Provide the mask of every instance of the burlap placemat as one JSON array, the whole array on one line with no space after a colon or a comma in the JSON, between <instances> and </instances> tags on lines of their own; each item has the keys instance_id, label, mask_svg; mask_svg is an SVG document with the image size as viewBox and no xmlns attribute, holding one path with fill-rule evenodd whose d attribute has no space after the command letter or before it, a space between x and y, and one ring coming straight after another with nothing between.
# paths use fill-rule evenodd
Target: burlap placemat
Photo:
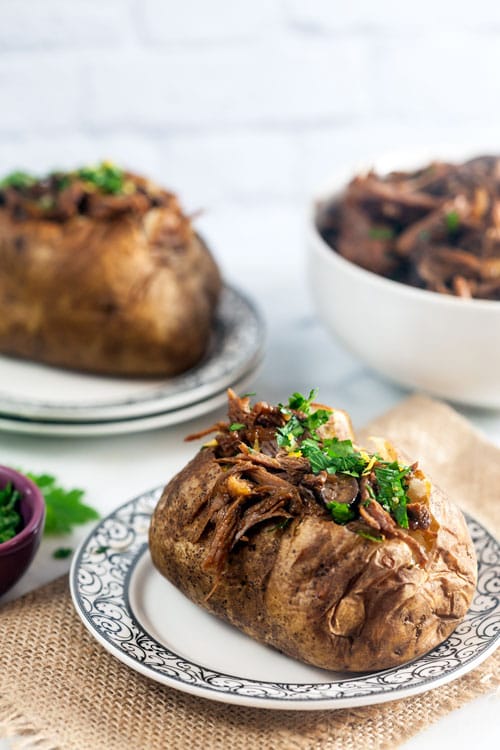
<instances>
[{"instance_id":1,"label":"burlap placemat","mask_svg":"<svg viewBox=\"0 0 500 750\"><path fill-rule=\"evenodd\" d=\"M500 650L475 670L455 682L413 698L355 710L304 712L259 710L209 702L151 682L122 665L96 643L73 612L65 579L60 579L0 609L0 725L5 736L23 735L18 747L44 750L182 750L194 747L209 750L303 750L360 750L393 748L440 717L482 693L493 691L500 683ZM489 444L449 407L420 396L412 397L368 427L365 433L388 435L413 457L417 457L450 495L498 534L499 527L500 450Z\"/></svg>"}]
</instances>

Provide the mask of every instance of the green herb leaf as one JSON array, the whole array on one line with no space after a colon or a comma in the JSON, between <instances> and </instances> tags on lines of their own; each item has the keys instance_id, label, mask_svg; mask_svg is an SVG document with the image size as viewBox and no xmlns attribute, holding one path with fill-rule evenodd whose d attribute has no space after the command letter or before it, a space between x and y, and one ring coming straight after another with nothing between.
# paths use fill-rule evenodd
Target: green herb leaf
<instances>
[{"instance_id":1,"label":"green herb leaf","mask_svg":"<svg viewBox=\"0 0 500 750\"><path fill-rule=\"evenodd\" d=\"M18 502L20 498L20 494L10 483L0 490L0 544L12 539L22 528L22 518L19 511Z\"/></svg>"},{"instance_id":2,"label":"green herb leaf","mask_svg":"<svg viewBox=\"0 0 500 750\"><path fill-rule=\"evenodd\" d=\"M306 439L301 442L300 448L303 456L305 456L310 461L312 472L316 474L324 470L328 470L330 463L329 457L326 454L321 448L317 440L313 439Z\"/></svg>"},{"instance_id":3,"label":"green herb leaf","mask_svg":"<svg viewBox=\"0 0 500 750\"><path fill-rule=\"evenodd\" d=\"M306 440L302 442L301 447L303 455L309 459L313 473L317 473L325 469L330 474L343 473L356 477L360 477L366 465L366 461L359 452L355 450L350 440L339 441L337 438L323 440L321 448L316 441L312 441Z\"/></svg>"},{"instance_id":4,"label":"green herb leaf","mask_svg":"<svg viewBox=\"0 0 500 750\"><path fill-rule=\"evenodd\" d=\"M44 497L46 506L45 534L50 535L61 535L70 533L75 525L82 524L99 518L99 513L93 508L81 502L85 491L78 489L66 490L59 486L55 477L47 474L41 474L25 473L28 477L38 485Z\"/></svg>"},{"instance_id":5,"label":"green herb leaf","mask_svg":"<svg viewBox=\"0 0 500 750\"><path fill-rule=\"evenodd\" d=\"M315 411L311 412L303 422L307 430L312 434L314 434L316 430L324 424L330 419L331 413L330 411L323 409L318 409Z\"/></svg>"},{"instance_id":6,"label":"green herb leaf","mask_svg":"<svg viewBox=\"0 0 500 750\"><path fill-rule=\"evenodd\" d=\"M452 234L456 233L460 225L460 217L457 211L451 211L446 214L445 219L448 232Z\"/></svg>"},{"instance_id":7,"label":"green herb leaf","mask_svg":"<svg viewBox=\"0 0 500 750\"><path fill-rule=\"evenodd\" d=\"M339 524L345 524L355 519L357 515L355 510L347 503L334 502L326 503L326 507L330 510L332 517L335 522Z\"/></svg>"},{"instance_id":8,"label":"green herb leaf","mask_svg":"<svg viewBox=\"0 0 500 750\"><path fill-rule=\"evenodd\" d=\"M26 172L20 171L13 171L0 181L0 189L10 187L20 190L27 189L36 183L36 178Z\"/></svg>"},{"instance_id":9,"label":"green herb leaf","mask_svg":"<svg viewBox=\"0 0 500 750\"><path fill-rule=\"evenodd\" d=\"M407 512L407 504L408 500L403 480L411 470L410 467L406 467L400 468L397 462L392 462L380 466L376 466L374 470L377 481L378 487L377 499L384 509L394 517L399 526L405 529L409 527Z\"/></svg>"},{"instance_id":10,"label":"green herb leaf","mask_svg":"<svg viewBox=\"0 0 500 750\"><path fill-rule=\"evenodd\" d=\"M290 418L283 427L277 429L276 437L278 446L293 449L296 445L296 438L300 436L304 433L304 428L297 416L293 415Z\"/></svg>"},{"instance_id":11,"label":"green herb leaf","mask_svg":"<svg viewBox=\"0 0 500 750\"><path fill-rule=\"evenodd\" d=\"M389 240L395 238L395 230L391 228L385 227L372 227L369 231L369 238L377 240Z\"/></svg>"},{"instance_id":12,"label":"green herb leaf","mask_svg":"<svg viewBox=\"0 0 500 750\"><path fill-rule=\"evenodd\" d=\"M95 554L104 554L109 548L109 546L103 545L102 545L93 550L94 555Z\"/></svg>"},{"instance_id":13,"label":"green herb leaf","mask_svg":"<svg viewBox=\"0 0 500 750\"><path fill-rule=\"evenodd\" d=\"M308 414L312 403L316 398L318 393L318 389L312 389L309 394L307 398L300 393L296 392L289 398L289 402L288 407L293 410L305 412L303 413Z\"/></svg>"},{"instance_id":14,"label":"green herb leaf","mask_svg":"<svg viewBox=\"0 0 500 750\"><path fill-rule=\"evenodd\" d=\"M312 439L316 439L316 431L320 426L328 421L331 415L330 411L323 409L313 409L312 404L317 396L318 390L313 388L307 397L298 392L294 393L289 399L287 407L280 405L282 413L290 417L285 425L277 430L277 438L278 446L293 450L296 446L296 439L306 432L310 433ZM299 416L294 412L300 412Z\"/></svg>"},{"instance_id":15,"label":"green herb leaf","mask_svg":"<svg viewBox=\"0 0 500 750\"><path fill-rule=\"evenodd\" d=\"M95 167L85 167L77 170L76 175L81 179L94 185L104 193L113 194L119 193L123 190L124 182L124 175L123 170L114 165L107 162L103 162Z\"/></svg>"},{"instance_id":16,"label":"green herb leaf","mask_svg":"<svg viewBox=\"0 0 500 750\"><path fill-rule=\"evenodd\" d=\"M66 548L62 547L57 549L53 552L52 557L55 559L66 559L71 556L73 552L73 548Z\"/></svg>"},{"instance_id":17,"label":"green herb leaf","mask_svg":"<svg viewBox=\"0 0 500 750\"><path fill-rule=\"evenodd\" d=\"M384 541L384 537L380 536L376 536L367 531L366 531L362 529L356 529L355 531L359 536L371 541L380 543Z\"/></svg>"},{"instance_id":18,"label":"green herb leaf","mask_svg":"<svg viewBox=\"0 0 500 750\"><path fill-rule=\"evenodd\" d=\"M229 428L230 431L235 431L243 429L246 429L246 425L242 423L236 422L234 423L232 423Z\"/></svg>"}]
</instances>

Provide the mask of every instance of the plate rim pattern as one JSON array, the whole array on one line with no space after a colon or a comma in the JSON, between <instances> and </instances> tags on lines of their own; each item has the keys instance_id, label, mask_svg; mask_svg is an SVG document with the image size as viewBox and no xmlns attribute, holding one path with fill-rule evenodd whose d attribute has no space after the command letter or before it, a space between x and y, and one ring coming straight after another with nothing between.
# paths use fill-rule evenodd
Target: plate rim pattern
<instances>
[{"instance_id":1,"label":"plate rim pattern","mask_svg":"<svg viewBox=\"0 0 500 750\"><path fill-rule=\"evenodd\" d=\"M478 558L478 585L469 614L448 639L427 654L407 664L376 672L350 675L330 682L288 683L253 679L220 672L192 661L172 651L148 632L136 617L129 599L130 581L136 567L147 550L147 530L151 513L164 488L159 486L126 502L102 519L82 543L74 557L70 573L70 588L75 609L89 631L113 655L134 669L159 682L184 691L220 701L267 708L304 709L344 708L384 702L416 694L451 681L475 667L496 649L500 640L500 544L484 526L464 512L475 545Z\"/></svg>"}]
</instances>

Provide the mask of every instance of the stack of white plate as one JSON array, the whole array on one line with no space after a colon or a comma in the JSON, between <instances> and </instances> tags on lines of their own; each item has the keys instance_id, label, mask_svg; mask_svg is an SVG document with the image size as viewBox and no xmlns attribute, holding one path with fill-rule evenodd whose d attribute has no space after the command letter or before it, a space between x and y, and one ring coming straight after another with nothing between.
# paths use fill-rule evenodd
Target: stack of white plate
<instances>
[{"instance_id":1,"label":"stack of white plate","mask_svg":"<svg viewBox=\"0 0 500 750\"><path fill-rule=\"evenodd\" d=\"M206 355L198 365L177 377L165 379L139 379L115 378L78 373L0 356L0 430L51 435L90 436L143 431L179 423L206 413L224 404L228 386L241 392L255 374L261 359L264 339L264 329L262 321L254 305L240 292L226 285L223 292L216 319L212 338Z\"/></svg>"}]
</instances>

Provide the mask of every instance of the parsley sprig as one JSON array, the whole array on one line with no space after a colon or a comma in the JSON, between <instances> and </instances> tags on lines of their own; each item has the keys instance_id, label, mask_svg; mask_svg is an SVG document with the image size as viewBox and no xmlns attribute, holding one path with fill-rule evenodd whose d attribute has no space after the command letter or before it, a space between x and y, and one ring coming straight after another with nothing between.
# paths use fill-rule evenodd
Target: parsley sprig
<instances>
[{"instance_id":1,"label":"parsley sprig","mask_svg":"<svg viewBox=\"0 0 500 750\"><path fill-rule=\"evenodd\" d=\"M361 453L354 448L352 441L348 440L341 441L336 438L326 439L320 442L317 437L304 440L301 444L301 451L303 455L309 459L313 473L318 473L324 469L331 474L341 473L356 477L360 477L367 464L367 462Z\"/></svg>"},{"instance_id":2,"label":"parsley sprig","mask_svg":"<svg viewBox=\"0 0 500 750\"><path fill-rule=\"evenodd\" d=\"M314 409L313 403L317 395L317 388L310 391L308 398L296 392L289 399L288 406L284 406L280 404L281 411L287 420L284 426L277 429L277 443L279 447L283 447L289 451L295 450L297 446L297 438L309 434L313 440L317 429L327 422L332 412L325 409Z\"/></svg>"},{"instance_id":3,"label":"parsley sprig","mask_svg":"<svg viewBox=\"0 0 500 750\"><path fill-rule=\"evenodd\" d=\"M66 490L60 486L54 476L46 474L37 474L26 472L25 474L39 487L43 495L46 507L45 534L50 535L64 535L70 533L75 525L82 524L99 518L99 513L93 508L82 502L84 491L79 489ZM23 529L23 523L19 508L20 493L10 483L0 490L0 544L13 538ZM54 551L53 556L57 559L61 559L70 555L73 549L68 548L61 548Z\"/></svg>"},{"instance_id":4,"label":"parsley sprig","mask_svg":"<svg viewBox=\"0 0 500 750\"><path fill-rule=\"evenodd\" d=\"M47 474L36 474L29 472L25 474L41 489L45 501L46 507L45 534L50 535L62 535L70 533L75 525L82 524L99 518L99 513L93 508L83 503L84 491L80 489L67 490L61 487L54 476Z\"/></svg>"}]
</instances>

